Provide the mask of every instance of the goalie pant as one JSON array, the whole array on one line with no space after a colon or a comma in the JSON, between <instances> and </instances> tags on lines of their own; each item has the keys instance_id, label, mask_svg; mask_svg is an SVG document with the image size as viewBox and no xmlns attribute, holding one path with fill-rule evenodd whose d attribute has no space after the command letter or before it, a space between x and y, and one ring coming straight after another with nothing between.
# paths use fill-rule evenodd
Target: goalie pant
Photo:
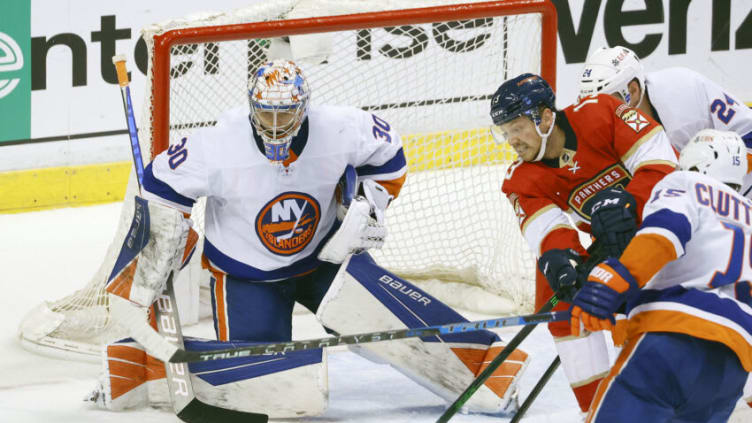
<instances>
[{"instance_id":1,"label":"goalie pant","mask_svg":"<svg viewBox=\"0 0 752 423\"><path fill-rule=\"evenodd\" d=\"M236 280L226 275L215 275L213 297L215 309L225 310L214 323L226 322L234 343L238 332L250 339L255 329L269 342L290 340L287 323L271 327L282 331L277 333L264 325L274 321L274 316L283 321L291 314L293 299L314 310L324 327L342 334L425 326L465 321L459 314L418 288L377 266L367 253L349 257L342 265L324 264L311 275L275 283L252 283ZM197 397L210 404L244 411L263 412L273 418L319 415L325 410L328 393L325 351L315 350L277 356L271 361L268 356L233 359L189 365ZM418 383L449 402L454 400L501 350L503 345L497 335L489 331L477 332L359 345L352 350L372 360L389 364ZM143 353L125 361L111 345L107 350L105 373L99 391L103 394L99 404L111 409L118 409L157 404L166 399L155 386L162 386L159 362ZM523 351L515 350L511 356L467 403L468 411L499 412L507 407L529 359ZM186 347L192 350L219 346L215 342L199 343L195 340L186 340ZM126 388L113 390L112 386L126 379L132 380ZM258 393L274 386L274 393L262 398ZM257 310L252 316L241 314L239 310ZM271 307L277 308L273 314L260 312ZM279 310L280 304L289 301L289 308ZM111 363L133 362L127 367ZM273 400L285 397L285 405ZM138 345L131 342L128 347L138 349Z\"/></svg>"}]
</instances>

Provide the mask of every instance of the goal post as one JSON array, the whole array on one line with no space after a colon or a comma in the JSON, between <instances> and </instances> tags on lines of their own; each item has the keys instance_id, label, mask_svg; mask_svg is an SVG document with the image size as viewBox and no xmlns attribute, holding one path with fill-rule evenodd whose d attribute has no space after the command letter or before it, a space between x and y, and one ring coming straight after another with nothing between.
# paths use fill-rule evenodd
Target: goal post
<instances>
[{"instance_id":1,"label":"goal post","mask_svg":"<svg viewBox=\"0 0 752 423\"><path fill-rule=\"evenodd\" d=\"M428 290L441 299L447 287L454 287L451 300L477 292L475 303L464 307L487 312L482 302L491 297L505 299L509 314L532 311L534 287L534 259L521 236L513 209L500 190L508 166L517 157L508 145L496 145L489 133L489 102L494 91L504 81L524 72L538 73L555 87L556 67L556 12L549 0L521 0L452 4L446 0L274 0L226 13L211 13L151 25L141 31L150 55L139 132L142 152L147 160L201 127L214 126L228 109L248 108L247 83L257 66L273 58L288 57L300 64L312 90L310 103L358 107L381 117L399 130L408 162L408 174L403 190L387 211L389 234L383 249L371 252L380 265ZM116 236L101 267L88 284L62 300L40 304L23 319L18 335L25 347L42 352L62 351L67 355L91 355L101 343L123 336L112 329L104 285L131 218L135 183L130 183ZM207 279L195 257L179 279ZM203 201L198 201L191 218L202 232Z\"/></svg>"}]
</instances>

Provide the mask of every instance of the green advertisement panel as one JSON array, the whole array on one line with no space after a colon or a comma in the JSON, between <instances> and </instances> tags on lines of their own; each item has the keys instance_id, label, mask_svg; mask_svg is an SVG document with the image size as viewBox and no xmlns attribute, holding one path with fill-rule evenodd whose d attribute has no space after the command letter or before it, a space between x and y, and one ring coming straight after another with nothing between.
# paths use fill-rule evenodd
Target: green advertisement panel
<instances>
[{"instance_id":1,"label":"green advertisement panel","mask_svg":"<svg viewBox=\"0 0 752 423\"><path fill-rule=\"evenodd\" d=\"M30 138L31 119L31 89L30 20L31 0L5 0L0 6L0 144L12 140L26 139Z\"/></svg>"}]
</instances>

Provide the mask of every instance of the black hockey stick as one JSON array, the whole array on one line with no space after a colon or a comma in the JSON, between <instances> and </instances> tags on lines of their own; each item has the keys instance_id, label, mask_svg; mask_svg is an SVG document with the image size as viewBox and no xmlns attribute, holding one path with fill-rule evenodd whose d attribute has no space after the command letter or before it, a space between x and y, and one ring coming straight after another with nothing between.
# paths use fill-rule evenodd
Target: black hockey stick
<instances>
[{"instance_id":1,"label":"black hockey stick","mask_svg":"<svg viewBox=\"0 0 752 423\"><path fill-rule=\"evenodd\" d=\"M532 390L510 421L510 423L518 423L537 397L542 389L559 366L561 362L558 355L552 362Z\"/></svg>"},{"instance_id":2,"label":"black hockey stick","mask_svg":"<svg viewBox=\"0 0 752 423\"><path fill-rule=\"evenodd\" d=\"M229 348L204 351L187 351L181 348L175 352L169 362L195 362L280 353L349 344L359 344L400 339L451 334L519 325L534 325L556 321L569 320L570 316L569 311L557 311L528 315L498 318L476 321L452 323L448 324L415 328L399 329L315 339L277 343L238 346Z\"/></svg>"},{"instance_id":3,"label":"black hockey stick","mask_svg":"<svg viewBox=\"0 0 752 423\"><path fill-rule=\"evenodd\" d=\"M473 381L459 397L448 408L440 417L436 423L445 423L456 413L485 382L492 374L530 333L535 329L536 325L527 325L518 332L506 346ZM553 295L538 311L538 315L543 314L547 314L559 301L557 296ZM554 313L560 313L569 317L569 311L551 312ZM542 321L536 323L543 323Z\"/></svg>"},{"instance_id":4,"label":"black hockey stick","mask_svg":"<svg viewBox=\"0 0 752 423\"><path fill-rule=\"evenodd\" d=\"M195 397L192 386L188 365L184 363L171 363L165 362L166 378L174 411L178 418L187 423L210 423L214 422L233 423L267 423L268 415L264 414L245 412L222 408L204 403ZM159 296L153 307L160 335L164 336L180 348L184 348L181 326L175 300L173 284L173 272L169 273L165 291ZM124 108L139 190L141 192L144 168L130 94L128 79L124 56L119 55L112 58L115 65Z\"/></svg>"}]
</instances>

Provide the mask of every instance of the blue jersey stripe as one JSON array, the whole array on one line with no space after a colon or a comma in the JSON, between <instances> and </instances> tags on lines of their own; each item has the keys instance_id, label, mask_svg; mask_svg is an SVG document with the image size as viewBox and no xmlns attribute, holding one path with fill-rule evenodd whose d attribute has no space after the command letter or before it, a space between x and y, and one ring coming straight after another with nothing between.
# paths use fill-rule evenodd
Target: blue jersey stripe
<instances>
[{"instance_id":1,"label":"blue jersey stripe","mask_svg":"<svg viewBox=\"0 0 752 423\"><path fill-rule=\"evenodd\" d=\"M697 289L688 289L682 286L675 286L670 288L659 290L642 290L636 298L629 302L627 309L628 313L637 306L642 304L660 302L673 302L687 306L731 320L743 328L752 335L752 316L742 309L739 303L730 298L723 298L713 293L709 292L701 291Z\"/></svg>"},{"instance_id":2,"label":"blue jersey stripe","mask_svg":"<svg viewBox=\"0 0 752 423\"><path fill-rule=\"evenodd\" d=\"M195 200L180 194L166 183L158 179L154 176L151 162L144 171L143 189L159 197L174 203L179 204L188 208L192 208Z\"/></svg>"},{"instance_id":3,"label":"blue jersey stripe","mask_svg":"<svg viewBox=\"0 0 752 423\"><path fill-rule=\"evenodd\" d=\"M378 166L366 165L359 167L356 169L358 176L366 176L392 173L400 170L406 166L406 161L403 150L401 147L394 157L383 164Z\"/></svg>"},{"instance_id":4,"label":"blue jersey stripe","mask_svg":"<svg viewBox=\"0 0 752 423\"><path fill-rule=\"evenodd\" d=\"M205 240L203 254L217 267L221 270L237 279L243 279L256 282L269 281L276 281L290 278L312 270L320 266L322 262L317 257L326 242L336 231L339 227L339 222L334 225L310 255L287 266L268 271L260 269L232 258L223 253L212 244L207 237Z\"/></svg>"},{"instance_id":5,"label":"blue jersey stripe","mask_svg":"<svg viewBox=\"0 0 752 423\"><path fill-rule=\"evenodd\" d=\"M686 245L691 237L692 229L689 221L685 215L664 208L646 217L642 223L641 228L652 227L656 227L665 229L673 233L679 240L683 249L686 249Z\"/></svg>"},{"instance_id":6,"label":"blue jersey stripe","mask_svg":"<svg viewBox=\"0 0 752 423\"><path fill-rule=\"evenodd\" d=\"M749 133L741 137L745 144L747 148L752 148L752 132Z\"/></svg>"}]
</instances>

